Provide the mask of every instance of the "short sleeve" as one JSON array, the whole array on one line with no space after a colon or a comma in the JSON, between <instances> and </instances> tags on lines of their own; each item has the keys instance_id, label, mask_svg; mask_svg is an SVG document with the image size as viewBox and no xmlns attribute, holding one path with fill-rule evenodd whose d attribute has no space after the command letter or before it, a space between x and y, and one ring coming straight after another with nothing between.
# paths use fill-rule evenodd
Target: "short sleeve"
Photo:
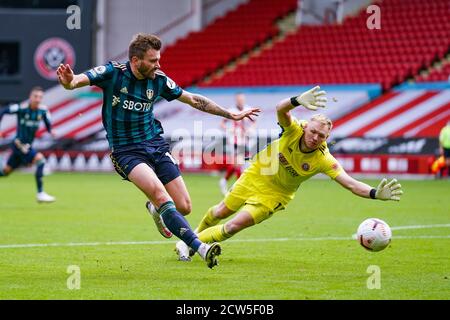
<instances>
[{"instance_id":1,"label":"short sleeve","mask_svg":"<svg viewBox=\"0 0 450 320\"><path fill-rule=\"evenodd\" d=\"M299 135L303 134L303 124L307 122L303 121L300 121L296 119L296 118L292 116L291 120L291 124L288 126L283 126L280 124L279 124L282 130L280 136L289 136L296 133L301 134Z\"/></svg>"},{"instance_id":2,"label":"short sleeve","mask_svg":"<svg viewBox=\"0 0 450 320\"><path fill-rule=\"evenodd\" d=\"M83 73L89 78L91 87L93 85L97 86L101 88L104 88L108 81L112 79L114 71L114 68L111 62L108 63L104 65L98 66L87 71Z\"/></svg>"},{"instance_id":3,"label":"short sleeve","mask_svg":"<svg viewBox=\"0 0 450 320\"><path fill-rule=\"evenodd\" d=\"M326 153L324 160L323 158L322 168L321 172L325 174L331 178L331 179L335 179L343 170L342 166L340 164L330 153Z\"/></svg>"},{"instance_id":4,"label":"short sleeve","mask_svg":"<svg viewBox=\"0 0 450 320\"><path fill-rule=\"evenodd\" d=\"M20 105L18 104L13 104L9 105L7 110L9 111L6 113L13 114L18 113L20 109Z\"/></svg>"},{"instance_id":5,"label":"short sleeve","mask_svg":"<svg viewBox=\"0 0 450 320\"><path fill-rule=\"evenodd\" d=\"M173 80L168 77L164 75L163 78L162 90L160 95L165 99L168 101L171 101L180 97L183 91Z\"/></svg>"}]
</instances>

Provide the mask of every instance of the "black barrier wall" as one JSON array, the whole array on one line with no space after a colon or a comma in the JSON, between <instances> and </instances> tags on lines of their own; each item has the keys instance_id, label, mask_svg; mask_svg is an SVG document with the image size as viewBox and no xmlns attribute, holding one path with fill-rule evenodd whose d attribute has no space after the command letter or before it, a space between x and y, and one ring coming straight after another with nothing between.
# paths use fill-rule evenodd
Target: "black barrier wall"
<instances>
[{"instance_id":1,"label":"black barrier wall","mask_svg":"<svg viewBox=\"0 0 450 320\"><path fill-rule=\"evenodd\" d=\"M41 86L46 89L56 84L55 69L60 62L72 64L78 72L87 69L92 65L93 47L93 22L95 15L95 7L96 1L82 0L45 1L10 1L0 0L0 104L12 101L20 101L27 98L30 88L37 85Z\"/></svg>"}]
</instances>

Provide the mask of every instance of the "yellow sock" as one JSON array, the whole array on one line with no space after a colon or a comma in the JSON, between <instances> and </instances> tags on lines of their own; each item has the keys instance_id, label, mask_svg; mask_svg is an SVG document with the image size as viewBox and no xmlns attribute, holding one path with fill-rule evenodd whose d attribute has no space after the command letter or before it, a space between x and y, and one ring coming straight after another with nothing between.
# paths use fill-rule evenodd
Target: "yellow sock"
<instances>
[{"instance_id":1,"label":"yellow sock","mask_svg":"<svg viewBox=\"0 0 450 320\"><path fill-rule=\"evenodd\" d=\"M199 233L206 229L216 225L220 222L221 219L213 216L213 211L214 211L216 207L214 206L210 208L209 208L207 212L202 219L200 223L195 231L197 233Z\"/></svg>"},{"instance_id":2,"label":"yellow sock","mask_svg":"<svg viewBox=\"0 0 450 320\"><path fill-rule=\"evenodd\" d=\"M223 241L231 237L232 235L225 232L225 229L224 224L220 224L222 225L217 225L206 229L199 233L198 236L199 240L206 243L219 242Z\"/></svg>"}]
</instances>

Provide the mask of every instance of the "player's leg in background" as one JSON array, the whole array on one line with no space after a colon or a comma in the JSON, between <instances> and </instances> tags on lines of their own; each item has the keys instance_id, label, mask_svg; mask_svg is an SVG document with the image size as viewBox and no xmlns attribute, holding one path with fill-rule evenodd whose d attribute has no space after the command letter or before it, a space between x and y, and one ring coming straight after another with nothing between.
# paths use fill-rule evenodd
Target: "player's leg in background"
<instances>
[{"instance_id":1,"label":"player's leg in background","mask_svg":"<svg viewBox=\"0 0 450 320\"><path fill-rule=\"evenodd\" d=\"M2 169L1 167L1 163L0 166L0 177L6 177L10 174L17 168L19 167L22 161L19 154L15 153L13 148L13 151L11 155L9 157L6 164Z\"/></svg>"},{"instance_id":2,"label":"player's leg in background","mask_svg":"<svg viewBox=\"0 0 450 320\"><path fill-rule=\"evenodd\" d=\"M234 165L232 164L228 164L226 168L226 171L224 176L220 179L219 184L222 194L225 195L228 191L228 182L229 180L232 176L235 170Z\"/></svg>"},{"instance_id":3,"label":"player's leg in background","mask_svg":"<svg viewBox=\"0 0 450 320\"><path fill-rule=\"evenodd\" d=\"M246 156L246 146L239 146L238 150L238 154L236 158L235 168L234 171L237 179L239 179L242 173L243 168L244 168Z\"/></svg>"},{"instance_id":4,"label":"player's leg in background","mask_svg":"<svg viewBox=\"0 0 450 320\"><path fill-rule=\"evenodd\" d=\"M148 198L157 208L165 224L171 232L186 243L190 247L197 252L206 260L208 260L208 255L210 252L210 247L200 241L197 236L192 230L189 224L182 214L177 211L174 202L153 170L146 163L141 163L133 168L127 178L136 185ZM219 248L219 252L214 254L220 254L220 246Z\"/></svg>"},{"instance_id":5,"label":"player's leg in background","mask_svg":"<svg viewBox=\"0 0 450 320\"><path fill-rule=\"evenodd\" d=\"M445 167L447 172L447 178L450 178L450 149L444 149L444 155Z\"/></svg>"},{"instance_id":6,"label":"player's leg in background","mask_svg":"<svg viewBox=\"0 0 450 320\"><path fill-rule=\"evenodd\" d=\"M35 177L36 181L37 191L37 201L40 202L54 202L56 199L52 196L43 191L43 179L45 163L46 162L45 158L41 152L34 154L32 159L32 163L36 165Z\"/></svg>"},{"instance_id":7,"label":"player's leg in background","mask_svg":"<svg viewBox=\"0 0 450 320\"><path fill-rule=\"evenodd\" d=\"M44 157L41 153L37 153L33 160L33 162L36 166L36 170L35 174L37 189L38 192L42 192L43 190L43 183L42 181L45 163L45 159Z\"/></svg>"},{"instance_id":8,"label":"player's leg in background","mask_svg":"<svg viewBox=\"0 0 450 320\"><path fill-rule=\"evenodd\" d=\"M242 173L242 167L239 165L237 165L235 169L236 178L239 179Z\"/></svg>"},{"instance_id":9,"label":"player's leg in background","mask_svg":"<svg viewBox=\"0 0 450 320\"><path fill-rule=\"evenodd\" d=\"M2 169L2 167L0 167L0 177L7 177L14 169L10 166L9 165L5 165Z\"/></svg>"},{"instance_id":10,"label":"player's leg in background","mask_svg":"<svg viewBox=\"0 0 450 320\"><path fill-rule=\"evenodd\" d=\"M226 195L228 191L228 183L231 178L235 173L237 181L239 179L242 173L242 168L245 163L245 150L244 146L240 146L235 144L234 147L234 152L232 156L232 163L228 164L226 170L225 176L220 180L220 187L223 194Z\"/></svg>"}]
</instances>

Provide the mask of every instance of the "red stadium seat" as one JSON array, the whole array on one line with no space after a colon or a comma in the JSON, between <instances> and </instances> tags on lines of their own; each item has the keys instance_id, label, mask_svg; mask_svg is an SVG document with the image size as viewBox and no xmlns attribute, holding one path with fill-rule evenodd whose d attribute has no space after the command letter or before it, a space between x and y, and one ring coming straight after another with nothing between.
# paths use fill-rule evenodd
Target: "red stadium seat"
<instances>
[{"instance_id":1,"label":"red stadium seat","mask_svg":"<svg viewBox=\"0 0 450 320\"><path fill-rule=\"evenodd\" d=\"M328 83L380 83L385 90L417 74L422 69L430 67L436 59L442 59L450 50L450 13L448 0L422 1L385 0L378 3L383 13L381 30L367 30L366 25L367 13L362 9L359 15L347 18L342 25L302 26L293 34L287 36L285 40L276 44L269 50L239 66L233 71L207 84L201 83L200 85L208 86L225 85L230 86L251 85L268 85L267 72L280 74L272 80L273 84ZM438 73L440 81L449 76L448 72Z\"/></svg>"},{"instance_id":2,"label":"red stadium seat","mask_svg":"<svg viewBox=\"0 0 450 320\"><path fill-rule=\"evenodd\" d=\"M298 0L282 0L278 1L266 0L251 0L225 15L217 19L201 31L189 33L185 38L179 40L173 45L164 48L162 65L162 69L181 86L188 86L203 78L215 70L224 66L278 33L275 23L277 19L296 9Z\"/></svg>"}]
</instances>

